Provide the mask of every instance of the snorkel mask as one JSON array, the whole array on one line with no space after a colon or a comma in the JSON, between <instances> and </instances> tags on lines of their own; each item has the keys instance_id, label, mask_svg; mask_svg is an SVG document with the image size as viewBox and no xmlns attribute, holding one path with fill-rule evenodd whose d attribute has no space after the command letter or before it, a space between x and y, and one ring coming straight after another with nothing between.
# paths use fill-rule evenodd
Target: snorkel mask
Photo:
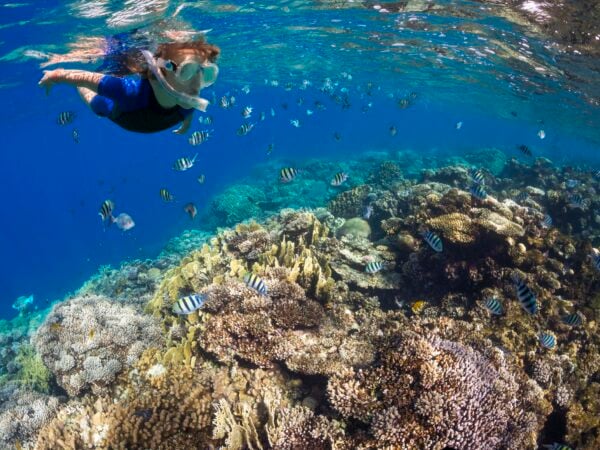
<instances>
[{"instance_id":1,"label":"snorkel mask","mask_svg":"<svg viewBox=\"0 0 600 450\"><path fill-rule=\"evenodd\" d=\"M204 112L209 104L208 100L181 92L173 88L164 77L160 69L161 68L174 73L175 76L180 82L185 83L192 79L195 75L201 74L201 88L212 85L216 80L218 73L218 66L212 63L206 64L200 64L196 62L188 62L178 66L171 61L160 58L156 59L148 50L141 50L142 53L147 63L150 70L164 90L181 106L189 109L193 108Z\"/></svg>"}]
</instances>

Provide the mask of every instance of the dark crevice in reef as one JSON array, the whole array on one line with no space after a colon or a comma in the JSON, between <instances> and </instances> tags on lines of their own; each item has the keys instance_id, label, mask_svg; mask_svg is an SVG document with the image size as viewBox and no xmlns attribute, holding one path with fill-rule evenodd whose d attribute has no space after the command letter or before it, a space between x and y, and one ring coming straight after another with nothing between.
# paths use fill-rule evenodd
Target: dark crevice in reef
<instances>
[{"instance_id":1,"label":"dark crevice in reef","mask_svg":"<svg viewBox=\"0 0 600 450\"><path fill-rule=\"evenodd\" d=\"M562 409L555 409L548 417L540 434L542 443L564 442L567 431L567 422L566 411Z\"/></svg>"}]
</instances>

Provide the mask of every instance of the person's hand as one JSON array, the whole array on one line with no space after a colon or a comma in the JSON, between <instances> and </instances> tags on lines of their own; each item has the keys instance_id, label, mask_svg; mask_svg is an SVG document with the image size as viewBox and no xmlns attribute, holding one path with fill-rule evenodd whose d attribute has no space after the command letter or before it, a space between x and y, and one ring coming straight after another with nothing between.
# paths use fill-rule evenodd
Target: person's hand
<instances>
[{"instance_id":1,"label":"person's hand","mask_svg":"<svg viewBox=\"0 0 600 450\"><path fill-rule=\"evenodd\" d=\"M53 70L47 70L43 72L44 74L38 83L39 87L44 87L46 91L46 95L49 94L52 87L59 79L63 73L63 69L57 69Z\"/></svg>"}]
</instances>

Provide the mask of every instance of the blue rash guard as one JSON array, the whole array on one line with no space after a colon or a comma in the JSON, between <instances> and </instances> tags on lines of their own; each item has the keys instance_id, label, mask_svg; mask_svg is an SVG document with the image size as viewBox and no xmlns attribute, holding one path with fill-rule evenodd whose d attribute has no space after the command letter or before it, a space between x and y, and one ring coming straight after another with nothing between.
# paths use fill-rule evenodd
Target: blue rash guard
<instances>
[{"instance_id":1,"label":"blue rash guard","mask_svg":"<svg viewBox=\"0 0 600 450\"><path fill-rule=\"evenodd\" d=\"M162 131L182 122L186 117L193 113L193 109L185 109L179 106L168 108L162 107L156 99L152 88L148 79L137 76L127 77L117 77L105 74L99 83L96 96L92 100L90 104L91 108L98 116L106 117L126 130L137 132L148 133Z\"/></svg>"}]
</instances>

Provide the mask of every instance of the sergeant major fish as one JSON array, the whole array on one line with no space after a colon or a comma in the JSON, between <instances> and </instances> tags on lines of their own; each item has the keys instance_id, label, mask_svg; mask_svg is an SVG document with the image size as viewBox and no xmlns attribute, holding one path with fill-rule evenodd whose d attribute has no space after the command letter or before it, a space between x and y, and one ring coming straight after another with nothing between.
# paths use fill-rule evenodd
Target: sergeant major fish
<instances>
[{"instance_id":1,"label":"sergeant major fish","mask_svg":"<svg viewBox=\"0 0 600 450\"><path fill-rule=\"evenodd\" d=\"M286 183L290 182L295 179L299 171L299 170L294 168L288 167L289 168L285 168L281 169L280 174L280 180L281 182Z\"/></svg>"},{"instance_id":2,"label":"sergeant major fish","mask_svg":"<svg viewBox=\"0 0 600 450\"><path fill-rule=\"evenodd\" d=\"M74 120L76 116L75 112L69 111L62 111L58 116L56 121L58 125L64 126L65 125L71 124Z\"/></svg>"},{"instance_id":3,"label":"sergeant major fish","mask_svg":"<svg viewBox=\"0 0 600 450\"><path fill-rule=\"evenodd\" d=\"M198 294L194 294L180 298L174 305L173 308L173 313L180 315L188 315L192 313L202 307L205 302L206 298L204 295Z\"/></svg>"},{"instance_id":4,"label":"sergeant major fish","mask_svg":"<svg viewBox=\"0 0 600 450\"><path fill-rule=\"evenodd\" d=\"M537 299L535 294L529 287L525 282L517 273L512 273L512 279L515 285L516 290L518 299L523 309L528 313L533 315L537 313L539 309Z\"/></svg>"},{"instance_id":5,"label":"sergeant major fish","mask_svg":"<svg viewBox=\"0 0 600 450\"><path fill-rule=\"evenodd\" d=\"M165 188L161 188L159 192L161 199L166 202L171 202L175 199L174 198L170 192Z\"/></svg>"},{"instance_id":6,"label":"sergeant major fish","mask_svg":"<svg viewBox=\"0 0 600 450\"><path fill-rule=\"evenodd\" d=\"M441 238L435 233L429 230L428 230L424 232L423 231L422 236L425 241L434 251L439 253L443 251L443 244Z\"/></svg>"},{"instance_id":7,"label":"sergeant major fish","mask_svg":"<svg viewBox=\"0 0 600 450\"><path fill-rule=\"evenodd\" d=\"M348 179L348 175L344 172L340 172L335 175L330 184L333 186L339 186L343 184Z\"/></svg>"},{"instance_id":8,"label":"sergeant major fish","mask_svg":"<svg viewBox=\"0 0 600 450\"><path fill-rule=\"evenodd\" d=\"M198 153L196 153L192 159L186 157L178 158L175 162L173 166L173 169L177 171L185 171L190 169L194 166Z\"/></svg>"},{"instance_id":9,"label":"sergeant major fish","mask_svg":"<svg viewBox=\"0 0 600 450\"><path fill-rule=\"evenodd\" d=\"M193 132L188 141L190 145L195 146L199 145L205 142L210 138L211 134L209 131L203 130L201 131L197 131Z\"/></svg>"},{"instance_id":10,"label":"sergeant major fish","mask_svg":"<svg viewBox=\"0 0 600 450\"><path fill-rule=\"evenodd\" d=\"M263 279L253 273L249 272L245 274L243 279L246 285L247 286L257 291L261 295L267 295L268 289L266 284Z\"/></svg>"},{"instance_id":11,"label":"sergeant major fish","mask_svg":"<svg viewBox=\"0 0 600 450\"><path fill-rule=\"evenodd\" d=\"M238 128L237 132L237 135L242 136L246 135L253 129L254 125L255 124L245 123Z\"/></svg>"},{"instance_id":12,"label":"sergeant major fish","mask_svg":"<svg viewBox=\"0 0 600 450\"><path fill-rule=\"evenodd\" d=\"M366 264L365 268L365 272L369 274L374 274L386 268L386 264L385 262L377 261L371 261Z\"/></svg>"},{"instance_id":13,"label":"sergeant major fish","mask_svg":"<svg viewBox=\"0 0 600 450\"><path fill-rule=\"evenodd\" d=\"M99 210L99 214L101 217L102 221L106 221L110 219L112 224L112 213L114 210L115 205L113 201L109 199L108 199L104 201L103 201L101 205Z\"/></svg>"}]
</instances>

